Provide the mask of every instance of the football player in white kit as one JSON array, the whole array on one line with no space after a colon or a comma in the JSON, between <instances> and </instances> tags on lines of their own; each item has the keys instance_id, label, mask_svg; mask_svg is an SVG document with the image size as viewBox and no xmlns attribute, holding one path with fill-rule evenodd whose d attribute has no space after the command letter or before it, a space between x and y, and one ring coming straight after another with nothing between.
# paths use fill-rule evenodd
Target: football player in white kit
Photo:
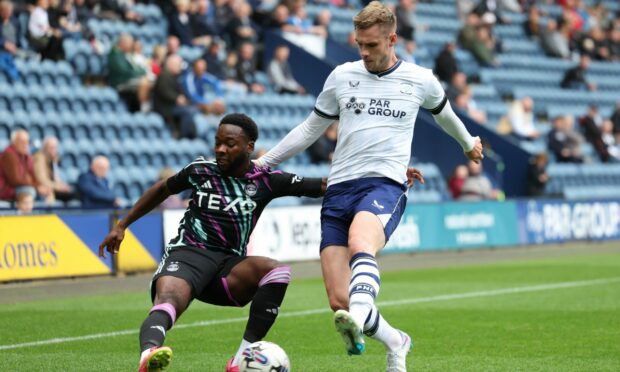
<instances>
[{"instance_id":1,"label":"football player in white kit","mask_svg":"<svg viewBox=\"0 0 620 372\"><path fill-rule=\"evenodd\" d=\"M321 228L322 232L320 252L323 277L337 330L342 336L349 354L357 355L364 351L364 334L376 339L385 345L387 353L387 371L406 371L406 357L412 345L411 338L405 333L390 326L380 314L374 302L380 288L380 275L375 256L384 246L401 219L407 200L406 174L411 154L411 145L416 117L420 107L430 110L438 124L461 145L467 158L478 162L484 157L479 137L472 137L450 106L442 87L431 70L397 59L394 49L397 40L395 16L389 8L377 1L373 1L354 17L355 35L362 59L337 66L328 77L313 111L305 121L295 128L277 145L257 161L259 165L275 166L306 148L315 141L333 121L339 120L337 143L333 158L321 214Z\"/></svg>"}]
</instances>

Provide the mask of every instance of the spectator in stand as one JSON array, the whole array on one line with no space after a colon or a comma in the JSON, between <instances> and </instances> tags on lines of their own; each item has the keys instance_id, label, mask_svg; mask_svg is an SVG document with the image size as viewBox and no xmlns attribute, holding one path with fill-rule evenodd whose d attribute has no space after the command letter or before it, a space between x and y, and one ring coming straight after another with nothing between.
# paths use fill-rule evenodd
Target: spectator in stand
<instances>
[{"instance_id":1,"label":"spectator in stand","mask_svg":"<svg viewBox=\"0 0 620 372\"><path fill-rule=\"evenodd\" d=\"M128 57L131 64L137 68L142 70L146 72L146 76L149 81L154 81L155 76L152 72L150 59L143 54L143 46L141 40L134 40L131 52Z\"/></svg>"},{"instance_id":2,"label":"spectator in stand","mask_svg":"<svg viewBox=\"0 0 620 372\"><path fill-rule=\"evenodd\" d=\"M329 26L331 22L332 16L331 12L327 9L322 9L316 16L313 23L315 27L319 27L325 30L326 32L326 36L329 37Z\"/></svg>"},{"instance_id":3,"label":"spectator in stand","mask_svg":"<svg viewBox=\"0 0 620 372\"><path fill-rule=\"evenodd\" d=\"M235 1L227 0L212 0L214 18L217 24L218 34L222 35L221 34L225 28L234 17L234 13L232 5Z\"/></svg>"},{"instance_id":4,"label":"spectator in stand","mask_svg":"<svg viewBox=\"0 0 620 372\"><path fill-rule=\"evenodd\" d=\"M453 74L448 87L446 90L446 96L450 101L453 105L455 103L456 99L459 95L463 94L468 86L467 81L467 75L462 72L457 72Z\"/></svg>"},{"instance_id":5,"label":"spectator in stand","mask_svg":"<svg viewBox=\"0 0 620 372\"><path fill-rule=\"evenodd\" d=\"M256 74L256 69L255 50L253 44L245 42L241 44L239 51L239 55L236 67L236 74L237 80L243 83L247 86L248 90L254 93L261 94L265 92L265 87L257 81Z\"/></svg>"},{"instance_id":6,"label":"spectator in stand","mask_svg":"<svg viewBox=\"0 0 620 372\"><path fill-rule=\"evenodd\" d=\"M120 207L122 203L121 199L116 196L114 192L110 187L107 177L110 165L108 159L104 156L95 156L92 161L90 169L86 173L82 173L78 178L77 185L80 195L82 203L82 207L88 209L107 209Z\"/></svg>"},{"instance_id":7,"label":"spectator in stand","mask_svg":"<svg viewBox=\"0 0 620 372\"><path fill-rule=\"evenodd\" d=\"M66 201L76 198L76 196L69 185L62 180L58 174L60 156L58 152L58 139L54 137L48 137L44 139L42 147L38 152L33 155L34 171L36 183L47 187L50 191L46 198L46 202L50 204L57 200Z\"/></svg>"},{"instance_id":8,"label":"spectator in stand","mask_svg":"<svg viewBox=\"0 0 620 372\"><path fill-rule=\"evenodd\" d=\"M152 55L150 61L150 70L152 74L155 78L159 75L163 66L167 55L167 51L165 46L161 45L156 45L153 49Z\"/></svg>"},{"instance_id":9,"label":"spectator in stand","mask_svg":"<svg viewBox=\"0 0 620 372\"><path fill-rule=\"evenodd\" d=\"M514 101L508 114L508 116L512 130L512 134L518 139L523 140L534 140L540 137L540 133L536 128L534 124L534 113L533 111L534 103L531 97L524 97L523 99Z\"/></svg>"},{"instance_id":10,"label":"spectator in stand","mask_svg":"<svg viewBox=\"0 0 620 372\"><path fill-rule=\"evenodd\" d=\"M603 140L601 128L602 126L603 120L599 113L598 107L592 104L589 108L587 114L578 120L587 141L591 143L595 149L601 161L606 162L609 160L609 153L606 145Z\"/></svg>"},{"instance_id":11,"label":"spectator in stand","mask_svg":"<svg viewBox=\"0 0 620 372\"><path fill-rule=\"evenodd\" d=\"M590 64L590 58L586 55L582 55L580 59L579 65L566 71L560 86L565 89L575 89L595 91L597 88L596 84L588 81L585 76L588 68Z\"/></svg>"},{"instance_id":12,"label":"spectator in stand","mask_svg":"<svg viewBox=\"0 0 620 372\"><path fill-rule=\"evenodd\" d=\"M273 57L268 67L268 74L275 91L279 93L301 94L305 94L305 89L295 80L288 60L290 51L287 45L279 45L275 49Z\"/></svg>"},{"instance_id":13,"label":"spectator in stand","mask_svg":"<svg viewBox=\"0 0 620 372\"><path fill-rule=\"evenodd\" d=\"M296 1L293 6L288 19L288 24L294 27L294 32L304 34L312 34L325 38L328 36L327 29L323 26L315 26L307 17L307 13L305 7L305 2L301 1Z\"/></svg>"},{"instance_id":14,"label":"spectator in stand","mask_svg":"<svg viewBox=\"0 0 620 372\"><path fill-rule=\"evenodd\" d=\"M210 11L209 2L208 0L198 0L195 4L195 9L190 16L190 22L192 33L195 37L202 38L203 42L198 44L207 46L211 44L213 37L219 34L218 26L214 17L214 13Z\"/></svg>"},{"instance_id":15,"label":"spectator in stand","mask_svg":"<svg viewBox=\"0 0 620 372\"><path fill-rule=\"evenodd\" d=\"M620 146L616 140L613 133L613 123L609 118L603 121L601 128L602 138L603 142L609 155L609 161L617 162L620 161Z\"/></svg>"},{"instance_id":16,"label":"spectator in stand","mask_svg":"<svg viewBox=\"0 0 620 372\"><path fill-rule=\"evenodd\" d=\"M278 29L284 32L295 32L300 31L296 27L288 23L288 19L290 14L289 9L283 4L279 4L273 9L271 19L268 25L269 28L273 28Z\"/></svg>"},{"instance_id":17,"label":"spectator in stand","mask_svg":"<svg viewBox=\"0 0 620 372\"><path fill-rule=\"evenodd\" d=\"M528 11L528 18L524 21L523 26L524 31L527 36L532 39L540 37L543 33L541 27L540 11L536 4L532 4Z\"/></svg>"},{"instance_id":18,"label":"spectator in stand","mask_svg":"<svg viewBox=\"0 0 620 372\"><path fill-rule=\"evenodd\" d=\"M19 38L20 32L18 20L13 15L13 4L7 0L2 0L0 3L0 71L4 71L13 82L18 81L20 78L19 73L14 62L14 58L18 52L19 44Z\"/></svg>"},{"instance_id":19,"label":"spectator in stand","mask_svg":"<svg viewBox=\"0 0 620 372\"><path fill-rule=\"evenodd\" d=\"M52 28L61 30L63 37L72 37L78 40L82 38L82 26L78 19L76 8L74 7L73 0L50 0L50 7L48 11L49 22Z\"/></svg>"},{"instance_id":20,"label":"spectator in stand","mask_svg":"<svg viewBox=\"0 0 620 372\"><path fill-rule=\"evenodd\" d=\"M171 128L175 137L189 138L192 139L196 137L196 126L194 120L194 116L198 111L192 106L187 98L183 93L183 89L178 79L182 72L183 60L179 55L172 55L167 58L164 69L157 78L153 91L154 110L161 115Z\"/></svg>"},{"instance_id":21,"label":"spectator in stand","mask_svg":"<svg viewBox=\"0 0 620 372\"><path fill-rule=\"evenodd\" d=\"M611 121L613 126L613 133L616 138L616 142L620 143L620 102L619 100L616 104L616 108L614 112L612 114L610 118Z\"/></svg>"},{"instance_id":22,"label":"spectator in stand","mask_svg":"<svg viewBox=\"0 0 620 372\"><path fill-rule=\"evenodd\" d=\"M98 16L102 18L130 21L132 22L141 23L144 21L141 15L131 10L131 6L133 5L133 1L119 0L98 0L94 1L97 5L99 9Z\"/></svg>"},{"instance_id":23,"label":"spectator in stand","mask_svg":"<svg viewBox=\"0 0 620 372\"><path fill-rule=\"evenodd\" d=\"M579 42L579 48L581 55L586 55L595 60L609 60L611 57L608 41L604 32L600 27L596 26L591 28L589 32L583 36Z\"/></svg>"},{"instance_id":24,"label":"spectator in stand","mask_svg":"<svg viewBox=\"0 0 620 372\"><path fill-rule=\"evenodd\" d=\"M541 45L546 54L551 57L561 58L566 59L570 58L571 54L568 27L564 25L561 30L558 30L558 26L556 20L552 19L547 20L546 28L540 33Z\"/></svg>"},{"instance_id":25,"label":"spectator in stand","mask_svg":"<svg viewBox=\"0 0 620 372\"><path fill-rule=\"evenodd\" d=\"M79 23L83 25L87 25L90 19L94 18L94 14L92 5L89 1L85 0L74 0L74 7L77 19Z\"/></svg>"},{"instance_id":26,"label":"spectator in stand","mask_svg":"<svg viewBox=\"0 0 620 372\"><path fill-rule=\"evenodd\" d=\"M121 34L118 39L117 45L113 46L108 55L107 76L108 84L117 90L121 96L125 98L129 107L135 107L135 101L139 105L140 109L147 111L148 110L151 85L147 77L146 71L141 67L133 63L132 57L134 40L132 36L128 34Z\"/></svg>"},{"instance_id":27,"label":"spectator in stand","mask_svg":"<svg viewBox=\"0 0 620 372\"><path fill-rule=\"evenodd\" d=\"M310 156L310 161L314 164L331 164L331 163L337 142L338 122L336 120L327 128L321 137L308 148L308 153Z\"/></svg>"},{"instance_id":28,"label":"spectator in stand","mask_svg":"<svg viewBox=\"0 0 620 372\"><path fill-rule=\"evenodd\" d=\"M189 204L189 199L183 197L181 192L181 194L172 194L158 206L162 209L186 209ZM159 175L159 181L166 181L171 177L175 176L176 172L171 167L165 167L160 170Z\"/></svg>"},{"instance_id":29,"label":"spectator in stand","mask_svg":"<svg viewBox=\"0 0 620 372\"><path fill-rule=\"evenodd\" d=\"M41 197L45 197L49 196L51 189L45 185L40 184L35 176L32 155L30 155L30 137L27 131L23 129L18 129L11 134L11 143L0 156L0 200L13 200L18 193L23 192L31 193L33 197L37 197L37 192Z\"/></svg>"},{"instance_id":30,"label":"spectator in stand","mask_svg":"<svg viewBox=\"0 0 620 372\"><path fill-rule=\"evenodd\" d=\"M548 147L555 157L557 162L582 163L584 159L580 147L584 140L581 135L574 131L573 126L573 120L572 116L558 116L553 119L553 128L548 134Z\"/></svg>"},{"instance_id":31,"label":"spectator in stand","mask_svg":"<svg viewBox=\"0 0 620 372\"><path fill-rule=\"evenodd\" d=\"M549 179L549 177L546 171L546 167L548 162L548 157L546 153L542 153L535 156L532 161L529 168L528 173L528 196L535 197L539 197L544 195L545 187Z\"/></svg>"},{"instance_id":32,"label":"spectator in stand","mask_svg":"<svg viewBox=\"0 0 620 372\"><path fill-rule=\"evenodd\" d=\"M456 166L448 180L448 188L453 199L458 200L460 196L463 185L469 174L467 166L463 164Z\"/></svg>"},{"instance_id":33,"label":"spectator in stand","mask_svg":"<svg viewBox=\"0 0 620 372\"><path fill-rule=\"evenodd\" d=\"M414 36L415 28L413 21L415 14L416 3L415 0L399 0L398 5L396 5L395 12L397 23L397 27L396 32L398 36L403 38L406 40L414 40Z\"/></svg>"},{"instance_id":34,"label":"spectator in stand","mask_svg":"<svg viewBox=\"0 0 620 372\"><path fill-rule=\"evenodd\" d=\"M609 31L609 38L608 42L610 54L610 61L616 62L620 61L620 26Z\"/></svg>"},{"instance_id":35,"label":"spectator in stand","mask_svg":"<svg viewBox=\"0 0 620 372\"><path fill-rule=\"evenodd\" d=\"M225 81L227 78L226 74L225 63L220 57L221 46L219 40L220 39L214 39L205 52L201 57L207 62L207 71L216 77L221 81Z\"/></svg>"},{"instance_id":36,"label":"spectator in stand","mask_svg":"<svg viewBox=\"0 0 620 372\"><path fill-rule=\"evenodd\" d=\"M196 42L192 30L190 22L190 6L191 4L189 0L175 0L175 11L169 15L169 19L168 30L170 35L176 36L179 40L181 45L191 46Z\"/></svg>"},{"instance_id":37,"label":"spectator in stand","mask_svg":"<svg viewBox=\"0 0 620 372\"><path fill-rule=\"evenodd\" d=\"M48 12L49 4L49 0L38 0L35 7L32 11L29 20L28 26L30 46L41 55L43 59L60 60L64 58L64 53L62 45L62 33L59 29L55 29L50 26Z\"/></svg>"},{"instance_id":38,"label":"spectator in stand","mask_svg":"<svg viewBox=\"0 0 620 372\"><path fill-rule=\"evenodd\" d=\"M179 38L173 35L169 35L167 39L166 47L167 53L166 59L169 56L178 54L180 47L180 43Z\"/></svg>"},{"instance_id":39,"label":"spectator in stand","mask_svg":"<svg viewBox=\"0 0 620 372\"><path fill-rule=\"evenodd\" d=\"M11 134L11 143L0 155L0 200L6 200L10 201L14 200L17 194L21 192L31 193L34 198L38 193L43 197L47 197L51 191L50 188L37 182L34 172L33 160L29 148L29 136L28 132L22 129L18 129Z\"/></svg>"},{"instance_id":40,"label":"spectator in stand","mask_svg":"<svg viewBox=\"0 0 620 372\"><path fill-rule=\"evenodd\" d=\"M468 176L465 180L461 189L461 193L458 200L465 201L496 200L499 195L499 191L494 188L491 181L483 172L483 168L482 163L477 163L471 160L467 162L468 172Z\"/></svg>"},{"instance_id":41,"label":"spectator in stand","mask_svg":"<svg viewBox=\"0 0 620 372\"><path fill-rule=\"evenodd\" d=\"M242 43L251 43L255 44L257 40L257 33L250 18L252 11L251 7L245 0L241 0L236 2L234 6L233 5L234 16L226 27L226 33L230 41L231 48L237 50Z\"/></svg>"},{"instance_id":42,"label":"spectator in stand","mask_svg":"<svg viewBox=\"0 0 620 372\"><path fill-rule=\"evenodd\" d=\"M465 26L460 31L458 37L458 41L465 49L469 50L480 63L486 66L496 66L497 64L494 52L494 48L490 45L492 40L488 31L487 27L483 25L479 17L474 13L467 15L467 20Z\"/></svg>"},{"instance_id":43,"label":"spectator in stand","mask_svg":"<svg viewBox=\"0 0 620 372\"><path fill-rule=\"evenodd\" d=\"M32 194L28 192L20 192L16 195L15 202L15 206L18 215L27 214L32 213L34 205L34 198Z\"/></svg>"},{"instance_id":44,"label":"spectator in stand","mask_svg":"<svg viewBox=\"0 0 620 372\"><path fill-rule=\"evenodd\" d=\"M192 103L196 106L205 114L221 115L225 112L226 108L225 104L221 98L224 94L221 82L214 75L207 73L207 64L204 59L198 59L192 64L192 69L188 70L183 79L183 86L186 94Z\"/></svg>"},{"instance_id":45,"label":"spectator in stand","mask_svg":"<svg viewBox=\"0 0 620 372\"><path fill-rule=\"evenodd\" d=\"M454 54L456 49L456 45L451 42L447 42L442 50L438 55L435 60L435 66L434 70L440 80L446 83L450 83L454 75L459 71L458 67L458 63L456 59Z\"/></svg>"},{"instance_id":46,"label":"spectator in stand","mask_svg":"<svg viewBox=\"0 0 620 372\"><path fill-rule=\"evenodd\" d=\"M358 51L358 46L355 37L355 33L356 32L352 31L347 35L347 38L346 45L351 48L351 50L357 53Z\"/></svg>"},{"instance_id":47,"label":"spectator in stand","mask_svg":"<svg viewBox=\"0 0 620 372\"><path fill-rule=\"evenodd\" d=\"M458 95L455 99L453 106L463 111L475 121L480 124L484 125L487 121L486 113L478 108L477 104L473 99L473 95L471 87L467 86L462 93Z\"/></svg>"},{"instance_id":48,"label":"spectator in stand","mask_svg":"<svg viewBox=\"0 0 620 372\"><path fill-rule=\"evenodd\" d=\"M413 40L405 40L403 53L398 55L398 57L402 60L406 62L417 64L417 60L416 59L415 54L417 47L417 43Z\"/></svg>"}]
</instances>

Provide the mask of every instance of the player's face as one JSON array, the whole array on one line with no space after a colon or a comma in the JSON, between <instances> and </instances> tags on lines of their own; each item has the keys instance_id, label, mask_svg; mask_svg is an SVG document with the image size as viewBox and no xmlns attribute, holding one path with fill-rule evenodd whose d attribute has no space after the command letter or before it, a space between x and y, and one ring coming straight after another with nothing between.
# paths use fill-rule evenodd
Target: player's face
<instances>
[{"instance_id":1,"label":"player's face","mask_svg":"<svg viewBox=\"0 0 620 372\"><path fill-rule=\"evenodd\" d=\"M396 34L392 32L388 32L380 25L375 25L367 29L359 29L355 30L355 39L366 68L369 72L379 72L387 70L392 64L396 62L396 58L394 54L394 46L396 42Z\"/></svg>"},{"instance_id":2,"label":"player's face","mask_svg":"<svg viewBox=\"0 0 620 372\"><path fill-rule=\"evenodd\" d=\"M254 148L254 142L250 141L241 127L234 125L224 124L219 127L215 137L215 153L217 165L223 173L229 173L244 172L248 165L251 154Z\"/></svg>"}]
</instances>

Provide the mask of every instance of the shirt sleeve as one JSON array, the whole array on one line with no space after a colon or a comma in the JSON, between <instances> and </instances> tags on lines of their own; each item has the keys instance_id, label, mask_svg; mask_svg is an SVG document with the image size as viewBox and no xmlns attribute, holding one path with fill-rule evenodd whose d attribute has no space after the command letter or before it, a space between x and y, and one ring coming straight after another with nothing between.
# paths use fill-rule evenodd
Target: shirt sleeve
<instances>
[{"instance_id":1,"label":"shirt sleeve","mask_svg":"<svg viewBox=\"0 0 620 372\"><path fill-rule=\"evenodd\" d=\"M337 97L337 93L336 89L337 85L336 68L330 74L326 80L322 91L317 98L314 111L317 115L326 119L337 120L339 119L339 113L340 109Z\"/></svg>"},{"instance_id":2,"label":"shirt sleeve","mask_svg":"<svg viewBox=\"0 0 620 372\"><path fill-rule=\"evenodd\" d=\"M443 88L440 83L435 76L429 73L425 85L425 98L422 107L431 111L431 113L435 115L441 112L447 101L447 99Z\"/></svg>"},{"instance_id":3,"label":"shirt sleeve","mask_svg":"<svg viewBox=\"0 0 620 372\"><path fill-rule=\"evenodd\" d=\"M282 172L275 172L270 174L270 183L274 197L291 196L299 196L318 197L322 195L322 178L305 178L294 174Z\"/></svg>"},{"instance_id":4,"label":"shirt sleeve","mask_svg":"<svg viewBox=\"0 0 620 372\"><path fill-rule=\"evenodd\" d=\"M334 120L328 119L318 115L315 111L310 113L307 119L288 133L278 144L257 160L257 165L262 166L268 165L274 167L298 153L304 150L317 140L319 137Z\"/></svg>"},{"instance_id":5,"label":"shirt sleeve","mask_svg":"<svg viewBox=\"0 0 620 372\"><path fill-rule=\"evenodd\" d=\"M190 181L189 172L189 165L188 165L176 174L168 179L166 183L168 190L173 194L177 194L185 190L192 188Z\"/></svg>"}]
</instances>

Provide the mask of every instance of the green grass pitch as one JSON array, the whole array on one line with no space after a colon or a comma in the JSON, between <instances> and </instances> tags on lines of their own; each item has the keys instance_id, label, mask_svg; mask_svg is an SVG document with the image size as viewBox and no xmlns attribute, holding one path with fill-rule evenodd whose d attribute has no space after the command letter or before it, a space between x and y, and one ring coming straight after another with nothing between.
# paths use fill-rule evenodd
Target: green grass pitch
<instances>
[{"instance_id":1,"label":"green grass pitch","mask_svg":"<svg viewBox=\"0 0 620 372\"><path fill-rule=\"evenodd\" d=\"M504 263L424 269L384 273L379 298L382 313L393 325L406 331L413 337L415 345L408 361L409 370L426 371L620 371L620 253L579 255ZM108 296L84 296L0 306L0 371L136 371L138 366L138 329L150 306L146 282L144 292ZM367 339L367 352L362 356L348 357L332 323L321 278L292 281L279 318L267 339L279 344L287 351L294 371L382 371L385 367L383 347L374 341ZM238 346L245 324L247 309L223 308L194 303L169 333L165 343L175 351L170 371L223 371L226 363ZM7 345L98 334L97 338L35 345L8 349ZM100 336L113 331L128 331L119 335ZM416 256L402 256L413 261Z\"/></svg>"}]
</instances>

